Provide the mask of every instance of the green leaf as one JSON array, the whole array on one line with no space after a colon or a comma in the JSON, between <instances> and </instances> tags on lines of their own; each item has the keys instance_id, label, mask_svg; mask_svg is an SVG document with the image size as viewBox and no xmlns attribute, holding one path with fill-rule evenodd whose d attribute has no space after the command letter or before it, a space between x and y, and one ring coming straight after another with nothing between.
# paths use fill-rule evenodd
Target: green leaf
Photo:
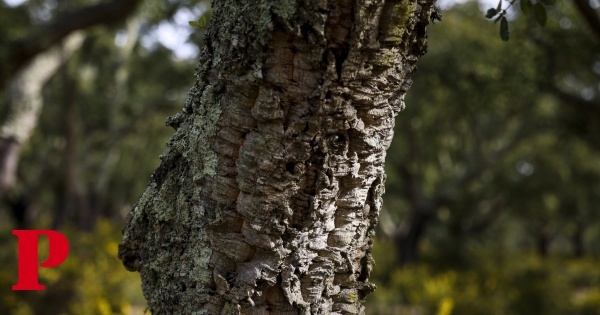
<instances>
[{"instance_id":1,"label":"green leaf","mask_svg":"<svg viewBox=\"0 0 600 315\"><path fill-rule=\"evenodd\" d=\"M501 4L502 6L502 0L500 0L496 9L497 12L499 12L502 8Z\"/></svg>"},{"instance_id":2,"label":"green leaf","mask_svg":"<svg viewBox=\"0 0 600 315\"><path fill-rule=\"evenodd\" d=\"M493 8L489 8L491 9L488 9L486 14L485 17L489 19L493 18L497 13L497 10Z\"/></svg>"},{"instance_id":3,"label":"green leaf","mask_svg":"<svg viewBox=\"0 0 600 315\"><path fill-rule=\"evenodd\" d=\"M556 2L556 0L540 0L543 4L550 5L554 5Z\"/></svg>"},{"instance_id":4,"label":"green leaf","mask_svg":"<svg viewBox=\"0 0 600 315\"><path fill-rule=\"evenodd\" d=\"M502 17L502 18L500 22L500 36L503 41L508 41L509 37L509 33L508 22L506 18L507 17Z\"/></svg>"},{"instance_id":5,"label":"green leaf","mask_svg":"<svg viewBox=\"0 0 600 315\"><path fill-rule=\"evenodd\" d=\"M534 15L536 20L541 27L545 26L547 19L547 15L545 7L540 3L536 3L533 7Z\"/></svg>"},{"instance_id":6,"label":"green leaf","mask_svg":"<svg viewBox=\"0 0 600 315\"><path fill-rule=\"evenodd\" d=\"M520 2L520 6L521 10L525 16L529 16L531 12L533 6L531 1L529 0L519 0Z\"/></svg>"},{"instance_id":7,"label":"green leaf","mask_svg":"<svg viewBox=\"0 0 600 315\"><path fill-rule=\"evenodd\" d=\"M197 28L201 28L200 23L199 23L195 21L188 21L189 25L191 25L193 27Z\"/></svg>"},{"instance_id":8,"label":"green leaf","mask_svg":"<svg viewBox=\"0 0 600 315\"><path fill-rule=\"evenodd\" d=\"M207 19L204 15L200 17L199 21L188 21L189 24L194 27L199 28L205 28L207 23Z\"/></svg>"}]
</instances>

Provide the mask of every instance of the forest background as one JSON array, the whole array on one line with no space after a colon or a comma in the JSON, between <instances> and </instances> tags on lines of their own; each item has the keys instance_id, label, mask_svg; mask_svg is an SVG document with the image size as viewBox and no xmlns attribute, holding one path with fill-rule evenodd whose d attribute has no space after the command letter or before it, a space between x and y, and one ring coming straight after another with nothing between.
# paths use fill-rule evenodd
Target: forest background
<instances>
[{"instance_id":1,"label":"forest background","mask_svg":"<svg viewBox=\"0 0 600 315\"><path fill-rule=\"evenodd\" d=\"M397 117L394 140L386 160L387 179L384 204L374 248L375 267L372 278L379 288L368 297L367 308L369 314L600 314L600 56L600 30L569 0L548 7L546 27L540 27L532 16L523 16L517 10L509 11L510 41L500 41L497 25L483 17L490 5L473 2L445 4L443 21L429 27L429 52L422 58L407 97L407 109ZM131 12L118 17L106 16L65 38L65 44L53 43L40 48L39 56L57 50L57 65L29 96L16 96L10 82L18 77L16 52L29 38L69 12L97 3L90 0L29 0L17 5L9 1L0 2L0 127L6 124L12 104L21 97L37 97L40 107L31 133L20 146L15 181L0 194L0 314L143 314L145 307L138 274L126 272L116 256L123 220L145 187L172 130L164 125L167 117L181 110L191 85L204 30L190 26L188 20L211 19L210 1L186 0L141 0ZM58 268L40 270L40 278L48 290L37 292L10 291L16 280L16 238L8 232L17 228L50 228L65 232L71 243L71 257ZM588 2L588 11L600 16L599 1ZM35 71L24 66L18 71Z\"/></svg>"}]
</instances>

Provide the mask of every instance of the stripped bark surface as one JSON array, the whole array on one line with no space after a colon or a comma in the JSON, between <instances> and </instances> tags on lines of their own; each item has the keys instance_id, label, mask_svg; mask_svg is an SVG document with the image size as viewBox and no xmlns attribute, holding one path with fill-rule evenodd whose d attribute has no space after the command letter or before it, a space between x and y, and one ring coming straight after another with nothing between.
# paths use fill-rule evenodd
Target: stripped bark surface
<instances>
[{"instance_id":1,"label":"stripped bark surface","mask_svg":"<svg viewBox=\"0 0 600 315\"><path fill-rule=\"evenodd\" d=\"M258 0L244 1L213 1L213 21L207 33L195 82L183 111L166 122L176 129L146 190L128 217L119 256L127 268L141 272L144 293L154 314L364 314L363 298L375 288L368 280L373 264L370 252L384 188L384 159L393 135L394 118L404 107L403 99L418 58L426 51L426 29L434 1L331 0L277 1Z\"/></svg>"}]
</instances>

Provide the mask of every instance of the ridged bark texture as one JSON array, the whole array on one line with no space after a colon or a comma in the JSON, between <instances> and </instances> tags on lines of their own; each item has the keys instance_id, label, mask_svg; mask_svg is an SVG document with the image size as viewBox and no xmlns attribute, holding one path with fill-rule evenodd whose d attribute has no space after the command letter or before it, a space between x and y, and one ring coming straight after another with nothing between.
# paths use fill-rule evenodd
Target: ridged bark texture
<instances>
[{"instance_id":1,"label":"ridged bark texture","mask_svg":"<svg viewBox=\"0 0 600 315\"><path fill-rule=\"evenodd\" d=\"M384 157L393 135L394 116L404 107L403 99L417 60L425 51L425 29L432 11L432 1L331 0L277 1L258 0L246 1L214 1L212 24L208 31L195 82L183 111L167 121L176 130L148 187L128 217L119 256L127 268L141 272L144 292L153 314L364 314L363 299L375 286L367 281L373 264L370 253L384 186Z\"/></svg>"}]
</instances>

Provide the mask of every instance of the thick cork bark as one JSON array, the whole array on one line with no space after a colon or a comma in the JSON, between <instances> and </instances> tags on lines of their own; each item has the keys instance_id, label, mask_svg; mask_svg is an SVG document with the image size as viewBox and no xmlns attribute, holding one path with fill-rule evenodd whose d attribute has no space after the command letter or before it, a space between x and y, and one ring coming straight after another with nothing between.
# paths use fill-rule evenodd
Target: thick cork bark
<instances>
[{"instance_id":1,"label":"thick cork bark","mask_svg":"<svg viewBox=\"0 0 600 315\"><path fill-rule=\"evenodd\" d=\"M248 1L213 1L214 14L189 98L182 112L169 119L167 123L176 129L146 190L128 217L119 256L127 268L141 272L144 292L153 314L364 314L363 299L375 286L367 281L373 264L370 252L384 187L384 159L393 135L394 118L404 107L403 99L417 60L426 51L425 32L432 10L432 2L364 0Z\"/></svg>"}]
</instances>

